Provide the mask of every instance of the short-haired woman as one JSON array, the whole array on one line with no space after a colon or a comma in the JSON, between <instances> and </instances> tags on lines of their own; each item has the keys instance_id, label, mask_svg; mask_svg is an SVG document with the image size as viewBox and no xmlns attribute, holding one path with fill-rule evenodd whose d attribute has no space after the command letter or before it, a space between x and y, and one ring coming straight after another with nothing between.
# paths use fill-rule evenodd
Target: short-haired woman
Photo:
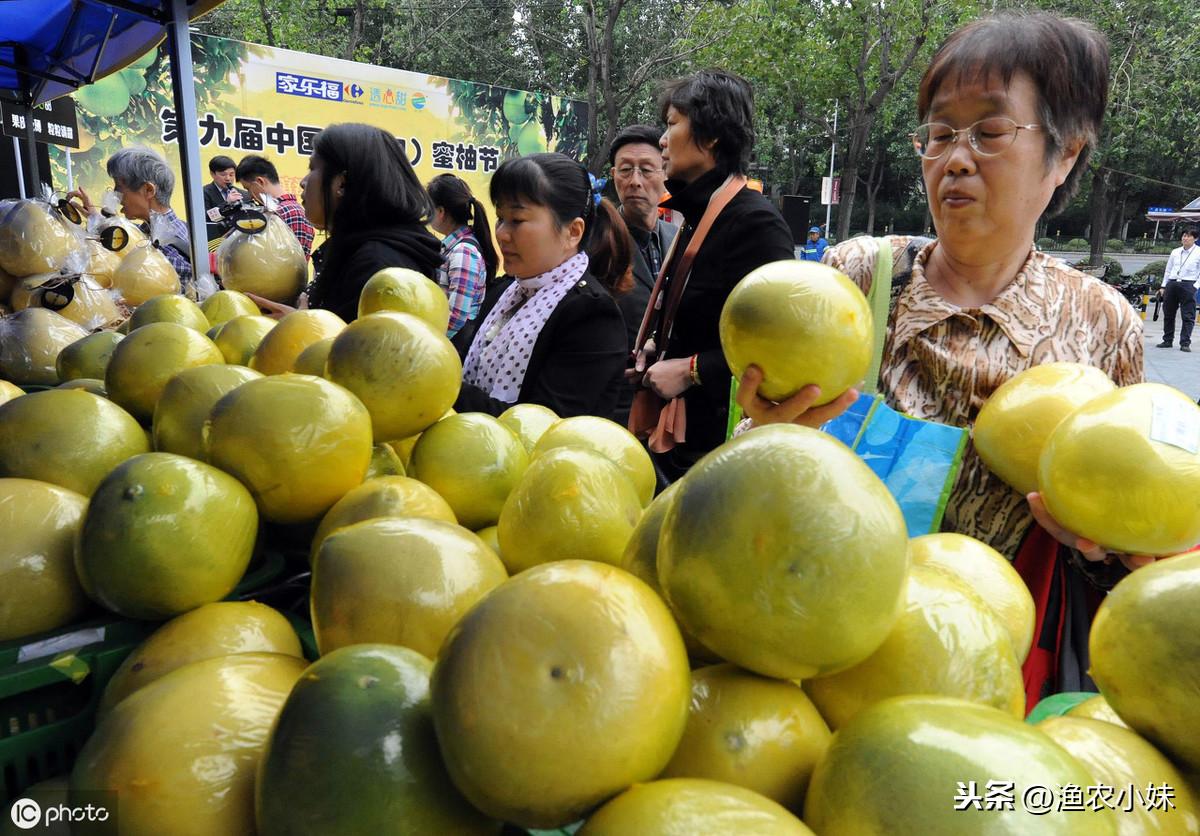
<instances>
[{"instance_id":1,"label":"short-haired woman","mask_svg":"<svg viewBox=\"0 0 1200 836\"><path fill-rule=\"evenodd\" d=\"M444 260L436 273L436 280L449 297L450 313L447 335L453 340L461 333L464 337L455 343L469 345L487 287L495 281L498 264L498 256L494 246L486 208L472 193L468 184L459 177L447 173L435 177L428 185L428 192L435 208L430 226L443 237L441 246Z\"/></svg>"}]
</instances>

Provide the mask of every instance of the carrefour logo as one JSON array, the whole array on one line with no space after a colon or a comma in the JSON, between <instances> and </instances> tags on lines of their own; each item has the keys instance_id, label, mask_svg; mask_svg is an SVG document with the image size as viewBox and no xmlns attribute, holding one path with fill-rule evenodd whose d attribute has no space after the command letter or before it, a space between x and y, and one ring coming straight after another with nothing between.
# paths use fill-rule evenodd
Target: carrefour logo
<instances>
[{"instance_id":1,"label":"carrefour logo","mask_svg":"<svg viewBox=\"0 0 1200 836\"><path fill-rule=\"evenodd\" d=\"M415 93L410 97L409 101L414 110L421 110L425 107L426 101L424 94L420 93Z\"/></svg>"}]
</instances>

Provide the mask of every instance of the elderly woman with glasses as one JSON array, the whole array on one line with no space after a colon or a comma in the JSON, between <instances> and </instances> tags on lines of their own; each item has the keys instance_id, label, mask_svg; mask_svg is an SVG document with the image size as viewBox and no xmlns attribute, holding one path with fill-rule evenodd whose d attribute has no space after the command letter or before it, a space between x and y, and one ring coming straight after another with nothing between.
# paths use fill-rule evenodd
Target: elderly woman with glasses
<instances>
[{"instance_id":1,"label":"elderly woman with glasses","mask_svg":"<svg viewBox=\"0 0 1200 836\"><path fill-rule=\"evenodd\" d=\"M894 282L879 387L890 406L916 417L962 427L971 427L983 402L1002 384L1024 369L1048 362L1071 361L1100 367L1120 386L1143 380L1143 326L1131 307L1114 289L1036 250L1034 228L1043 213L1061 211L1075 192L1105 112L1109 61L1106 41L1090 24L1046 14L996 16L973 22L948 37L921 79L917 102L920 125L912 134L937 235L936 241L898 237L883 240L894 252ZM1050 690L1094 690L1087 679L1087 627L1100 595L1124 574L1150 558L1109 554L1051 520L1037 494L1022 495L1005 484L969 448L944 516L943 528L976 537L1013 559L1039 603L1038 631L1025 674L1031 700ZM816 427L853 402L847 397L810 410L818 391L812 385L782 404L771 404L757 395L759 372L753 368L742 382L738 399L755 423L790 420ZM876 239L860 237L831 248L823 258L868 291L879 249Z\"/></svg>"}]
</instances>

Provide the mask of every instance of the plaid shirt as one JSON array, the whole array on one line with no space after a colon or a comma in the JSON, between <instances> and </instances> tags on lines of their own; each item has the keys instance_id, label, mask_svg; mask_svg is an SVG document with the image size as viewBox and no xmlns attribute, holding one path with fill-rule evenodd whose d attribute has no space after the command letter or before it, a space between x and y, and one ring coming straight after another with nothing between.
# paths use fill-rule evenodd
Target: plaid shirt
<instances>
[{"instance_id":1,"label":"plaid shirt","mask_svg":"<svg viewBox=\"0 0 1200 836\"><path fill-rule=\"evenodd\" d=\"M178 273L182 290L186 290L193 281L192 267L189 252L185 243L182 250L169 244L161 247L162 254ZM169 207L163 214L168 222L169 235L179 238L182 242L191 242L187 224ZM150 235L150 227L148 223L141 223L141 227L146 234Z\"/></svg>"},{"instance_id":2,"label":"plaid shirt","mask_svg":"<svg viewBox=\"0 0 1200 836\"><path fill-rule=\"evenodd\" d=\"M437 270L436 278L438 283L448 294L450 306L450 316L447 336L452 337L468 322L476 318L482 305L486 289L487 269L476 240L469 226L462 226L442 241L443 264Z\"/></svg>"},{"instance_id":3,"label":"plaid shirt","mask_svg":"<svg viewBox=\"0 0 1200 836\"><path fill-rule=\"evenodd\" d=\"M302 247L306 260L309 259L314 238L314 228L308 221L302 207L293 194L284 193L279 196L277 200L276 214L287 223Z\"/></svg>"}]
</instances>

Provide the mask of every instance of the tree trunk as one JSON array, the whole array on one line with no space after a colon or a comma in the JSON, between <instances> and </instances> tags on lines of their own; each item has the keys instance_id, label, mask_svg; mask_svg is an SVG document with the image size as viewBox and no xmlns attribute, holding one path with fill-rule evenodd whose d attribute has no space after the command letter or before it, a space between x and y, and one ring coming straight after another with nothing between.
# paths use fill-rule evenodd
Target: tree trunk
<instances>
[{"instance_id":1,"label":"tree trunk","mask_svg":"<svg viewBox=\"0 0 1200 836\"><path fill-rule=\"evenodd\" d=\"M267 45L275 48L276 44L271 17L267 7L266 0L259 0L259 8L267 40Z\"/></svg>"},{"instance_id":2,"label":"tree trunk","mask_svg":"<svg viewBox=\"0 0 1200 836\"><path fill-rule=\"evenodd\" d=\"M367 0L355 0L355 4L352 18L350 35L344 55L345 60L353 61L358 47L361 41L367 8Z\"/></svg>"},{"instance_id":3,"label":"tree trunk","mask_svg":"<svg viewBox=\"0 0 1200 836\"><path fill-rule=\"evenodd\" d=\"M598 156L600 140L599 133L599 101L598 96L600 61L596 22L596 12L594 2L588 2L585 8L584 27L589 59L587 69L588 131L586 150L586 157L593 167Z\"/></svg>"},{"instance_id":4,"label":"tree trunk","mask_svg":"<svg viewBox=\"0 0 1200 836\"><path fill-rule=\"evenodd\" d=\"M838 212L837 234L839 242L848 239L857 185L860 160L870 132L874 114L868 115L861 109L855 114L845 159L841 173L841 201Z\"/></svg>"},{"instance_id":5,"label":"tree trunk","mask_svg":"<svg viewBox=\"0 0 1200 836\"><path fill-rule=\"evenodd\" d=\"M1090 220L1090 253L1089 264L1094 267L1102 266L1105 242L1105 234L1110 224L1112 209L1109 193L1109 171L1104 168L1097 168L1093 177L1089 216Z\"/></svg>"}]
</instances>

